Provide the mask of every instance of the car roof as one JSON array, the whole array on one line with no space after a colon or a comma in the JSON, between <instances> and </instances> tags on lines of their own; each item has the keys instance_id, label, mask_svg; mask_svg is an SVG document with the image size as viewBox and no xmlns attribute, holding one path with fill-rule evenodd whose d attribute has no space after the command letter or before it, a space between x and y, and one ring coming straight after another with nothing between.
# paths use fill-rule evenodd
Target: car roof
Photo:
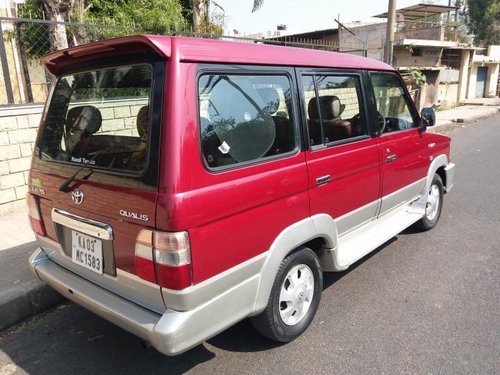
<instances>
[{"instance_id":1,"label":"car roof","mask_svg":"<svg viewBox=\"0 0 500 375\"><path fill-rule=\"evenodd\" d=\"M379 61L346 53L342 53L264 44L260 42L240 40L234 41L187 37L143 35L135 35L86 44L67 49L56 51L45 56L43 60L48 70L52 73L58 75L76 65L80 65L84 62L99 58L152 51L165 58L181 61L216 63L272 65L282 66L329 67L352 69L387 70L394 70L391 66Z\"/></svg>"}]
</instances>

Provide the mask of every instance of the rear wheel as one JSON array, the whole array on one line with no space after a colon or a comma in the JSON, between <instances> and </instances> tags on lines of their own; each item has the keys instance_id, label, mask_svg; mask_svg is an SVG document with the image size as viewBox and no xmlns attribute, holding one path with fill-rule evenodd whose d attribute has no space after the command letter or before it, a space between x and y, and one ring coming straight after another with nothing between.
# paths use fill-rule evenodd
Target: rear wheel
<instances>
[{"instance_id":1,"label":"rear wheel","mask_svg":"<svg viewBox=\"0 0 500 375\"><path fill-rule=\"evenodd\" d=\"M319 261L314 252L306 247L301 249L287 256L280 265L274 282L266 309L260 314L252 318L252 323L258 332L274 341L283 342L292 341L306 330L315 316L320 301L323 282Z\"/></svg>"},{"instance_id":2,"label":"rear wheel","mask_svg":"<svg viewBox=\"0 0 500 375\"><path fill-rule=\"evenodd\" d=\"M441 214L443 202L443 196L444 190L442 181L439 175L436 174L433 179L428 191L427 200L424 217L417 222L416 225L418 229L425 231L432 229L436 225L439 220Z\"/></svg>"}]
</instances>

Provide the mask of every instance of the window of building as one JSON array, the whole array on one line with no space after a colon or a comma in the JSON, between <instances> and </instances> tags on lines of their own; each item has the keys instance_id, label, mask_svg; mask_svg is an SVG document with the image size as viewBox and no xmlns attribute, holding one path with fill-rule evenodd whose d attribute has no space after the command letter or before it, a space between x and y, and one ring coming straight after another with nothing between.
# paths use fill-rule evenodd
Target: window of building
<instances>
[{"instance_id":1,"label":"window of building","mask_svg":"<svg viewBox=\"0 0 500 375\"><path fill-rule=\"evenodd\" d=\"M411 51L411 55L414 56L423 56L423 52L422 48L412 48Z\"/></svg>"}]
</instances>

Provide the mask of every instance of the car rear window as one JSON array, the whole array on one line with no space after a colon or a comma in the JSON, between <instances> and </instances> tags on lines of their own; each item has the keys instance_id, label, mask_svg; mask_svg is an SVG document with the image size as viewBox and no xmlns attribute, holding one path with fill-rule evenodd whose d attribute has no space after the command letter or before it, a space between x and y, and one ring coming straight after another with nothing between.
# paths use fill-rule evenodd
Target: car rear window
<instances>
[{"instance_id":1,"label":"car rear window","mask_svg":"<svg viewBox=\"0 0 500 375\"><path fill-rule=\"evenodd\" d=\"M56 83L46 117L38 147L41 159L130 173L139 173L145 169L147 159L150 122L150 100L152 89L152 66L147 63L94 70L61 76Z\"/></svg>"}]
</instances>

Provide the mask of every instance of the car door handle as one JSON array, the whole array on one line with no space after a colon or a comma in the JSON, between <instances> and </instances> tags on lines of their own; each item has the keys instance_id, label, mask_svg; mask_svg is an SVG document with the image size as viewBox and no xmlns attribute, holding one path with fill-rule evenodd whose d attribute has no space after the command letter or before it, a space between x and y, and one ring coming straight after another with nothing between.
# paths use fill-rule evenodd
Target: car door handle
<instances>
[{"instance_id":1,"label":"car door handle","mask_svg":"<svg viewBox=\"0 0 500 375\"><path fill-rule=\"evenodd\" d=\"M392 162L396 160L397 159L397 155L395 154L387 156L387 162Z\"/></svg>"},{"instance_id":2,"label":"car door handle","mask_svg":"<svg viewBox=\"0 0 500 375\"><path fill-rule=\"evenodd\" d=\"M330 175L327 175L323 176L316 178L316 184L318 185L322 185L327 183L331 181L331 177Z\"/></svg>"}]
</instances>

